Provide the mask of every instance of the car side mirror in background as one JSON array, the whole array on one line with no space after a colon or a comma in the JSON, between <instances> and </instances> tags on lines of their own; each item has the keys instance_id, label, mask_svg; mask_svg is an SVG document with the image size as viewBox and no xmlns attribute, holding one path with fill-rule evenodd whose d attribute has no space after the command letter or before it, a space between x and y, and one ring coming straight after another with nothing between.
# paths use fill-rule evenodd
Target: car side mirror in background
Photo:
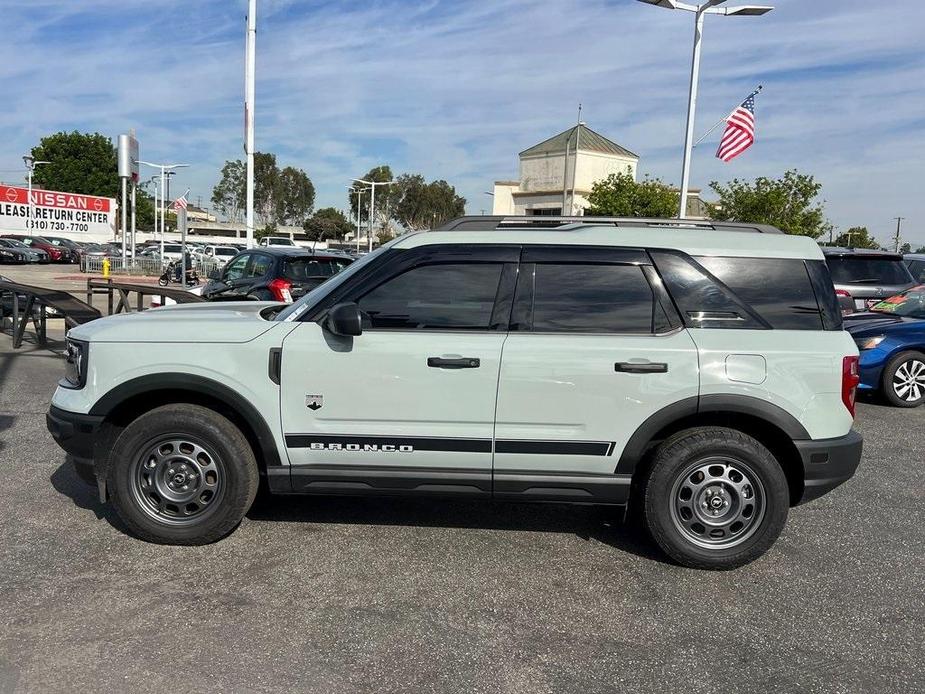
<instances>
[{"instance_id":1,"label":"car side mirror in background","mask_svg":"<svg viewBox=\"0 0 925 694\"><path fill-rule=\"evenodd\" d=\"M221 279L221 274L220 270L216 269L212 269L208 274L208 279L213 280L217 280Z\"/></svg>"},{"instance_id":2,"label":"car side mirror in background","mask_svg":"<svg viewBox=\"0 0 925 694\"><path fill-rule=\"evenodd\" d=\"M329 312L324 322L324 327L333 334L341 336L357 336L362 334L362 322L361 313L356 303L342 303L334 306Z\"/></svg>"}]
</instances>

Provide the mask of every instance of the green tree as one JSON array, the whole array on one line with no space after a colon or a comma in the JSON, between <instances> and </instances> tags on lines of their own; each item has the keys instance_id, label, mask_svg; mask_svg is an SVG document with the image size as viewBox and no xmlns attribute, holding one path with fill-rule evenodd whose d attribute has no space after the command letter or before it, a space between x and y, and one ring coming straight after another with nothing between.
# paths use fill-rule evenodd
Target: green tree
<instances>
[{"instance_id":1,"label":"green tree","mask_svg":"<svg viewBox=\"0 0 925 694\"><path fill-rule=\"evenodd\" d=\"M859 226L852 227L837 236L835 240L835 245L843 247L867 249L879 249L880 245L869 233L867 227Z\"/></svg>"},{"instance_id":2,"label":"green tree","mask_svg":"<svg viewBox=\"0 0 925 694\"><path fill-rule=\"evenodd\" d=\"M908 254L912 252L911 248L911 244L907 242L908 243L903 243L900 247L898 252L902 254Z\"/></svg>"},{"instance_id":3,"label":"green tree","mask_svg":"<svg viewBox=\"0 0 925 694\"><path fill-rule=\"evenodd\" d=\"M36 167L33 177L33 184L51 190L117 198L120 194L120 180L118 176L116 149L110 139L98 133L73 132L61 132L42 138L39 145L32 148L31 153L36 160L44 160L51 163Z\"/></svg>"},{"instance_id":4,"label":"green tree","mask_svg":"<svg viewBox=\"0 0 925 694\"><path fill-rule=\"evenodd\" d=\"M607 216L626 216L648 218L663 218L676 216L678 208L679 193L659 179L646 176L643 181L637 182L631 174L627 172L612 174L605 179L595 182L588 197L590 206L585 214Z\"/></svg>"},{"instance_id":5,"label":"green tree","mask_svg":"<svg viewBox=\"0 0 925 694\"><path fill-rule=\"evenodd\" d=\"M221 171L221 178L219 182L213 189L211 200L214 207L231 222L239 222L245 207L246 181L246 167L244 162L239 160L226 161Z\"/></svg>"},{"instance_id":6,"label":"green tree","mask_svg":"<svg viewBox=\"0 0 925 694\"><path fill-rule=\"evenodd\" d=\"M466 200L457 194L455 188L443 180L434 181L428 184L420 174L403 174L397 178L397 187L398 198L392 210L392 218L405 228L411 230L434 228L453 218L464 214Z\"/></svg>"},{"instance_id":7,"label":"green tree","mask_svg":"<svg viewBox=\"0 0 925 694\"><path fill-rule=\"evenodd\" d=\"M315 192L312 182L303 170L290 166L280 170L275 154L256 152L254 166L255 166L254 211L257 224L263 227L285 224L300 225L310 213L314 204ZM213 188L212 202L220 212L233 221L237 220L245 206L246 188L246 169L243 161L227 161L222 169L220 182Z\"/></svg>"},{"instance_id":8,"label":"green tree","mask_svg":"<svg viewBox=\"0 0 925 694\"><path fill-rule=\"evenodd\" d=\"M720 198L717 204L712 210L712 216L718 220L770 224L789 234L802 235L816 239L827 233L831 226L825 217L822 203L815 201L823 186L810 175L801 174L796 170L788 170L781 179L759 177L752 183L743 180L735 179L725 185L713 181L710 185Z\"/></svg>"},{"instance_id":9,"label":"green tree","mask_svg":"<svg viewBox=\"0 0 925 694\"><path fill-rule=\"evenodd\" d=\"M353 231L353 227L342 213L334 208L329 207L320 209L303 223L303 228L312 241L322 241L330 239L343 239L346 233Z\"/></svg>"},{"instance_id":10,"label":"green tree","mask_svg":"<svg viewBox=\"0 0 925 694\"><path fill-rule=\"evenodd\" d=\"M925 246L922 246L915 250L916 255L917 254L925 254Z\"/></svg>"}]
</instances>

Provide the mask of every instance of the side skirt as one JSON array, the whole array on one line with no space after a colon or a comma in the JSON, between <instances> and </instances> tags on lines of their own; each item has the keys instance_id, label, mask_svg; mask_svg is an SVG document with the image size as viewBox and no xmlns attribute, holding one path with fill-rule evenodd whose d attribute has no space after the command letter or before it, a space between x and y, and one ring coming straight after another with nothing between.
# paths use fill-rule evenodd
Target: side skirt
<instances>
[{"instance_id":1,"label":"side skirt","mask_svg":"<svg viewBox=\"0 0 925 694\"><path fill-rule=\"evenodd\" d=\"M270 492L282 494L373 496L406 496L495 499L511 501L532 501L624 505L628 500L631 478L627 475L586 475L543 473L530 471L496 472L469 469L354 466L291 466L267 471Z\"/></svg>"}]
</instances>

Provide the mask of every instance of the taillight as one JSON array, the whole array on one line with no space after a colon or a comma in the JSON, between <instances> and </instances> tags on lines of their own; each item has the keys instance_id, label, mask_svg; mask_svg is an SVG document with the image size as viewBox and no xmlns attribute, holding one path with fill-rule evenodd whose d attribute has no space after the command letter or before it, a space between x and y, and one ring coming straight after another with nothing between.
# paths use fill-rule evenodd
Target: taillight
<instances>
[{"instance_id":1,"label":"taillight","mask_svg":"<svg viewBox=\"0 0 925 694\"><path fill-rule=\"evenodd\" d=\"M860 380L859 371L859 356L847 356L843 358L842 375L842 400L845 406L854 418L855 412L856 390Z\"/></svg>"},{"instance_id":2,"label":"taillight","mask_svg":"<svg viewBox=\"0 0 925 694\"><path fill-rule=\"evenodd\" d=\"M851 304L851 308L847 309L843 308L841 311L842 315L849 315L854 312L854 305L853 301L852 296L847 290L840 289L836 289L835 292L837 297L846 297Z\"/></svg>"},{"instance_id":3,"label":"taillight","mask_svg":"<svg viewBox=\"0 0 925 694\"><path fill-rule=\"evenodd\" d=\"M293 301L290 289L292 287L292 283L284 279L276 278L268 283L268 287L272 292L276 300L290 303Z\"/></svg>"}]
</instances>

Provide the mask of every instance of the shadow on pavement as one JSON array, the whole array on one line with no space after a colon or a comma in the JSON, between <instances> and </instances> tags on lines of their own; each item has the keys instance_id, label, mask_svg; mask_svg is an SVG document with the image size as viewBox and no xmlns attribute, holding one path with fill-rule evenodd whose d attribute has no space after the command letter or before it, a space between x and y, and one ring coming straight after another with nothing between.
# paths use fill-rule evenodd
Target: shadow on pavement
<instances>
[{"instance_id":1,"label":"shadow on pavement","mask_svg":"<svg viewBox=\"0 0 925 694\"><path fill-rule=\"evenodd\" d=\"M104 519L118 529L124 531L126 530L111 507L100 502L97 489L80 478L70 460L65 458L64 462L50 475L50 481L54 489L63 495L71 499L78 508L92 511L98 520Z\"/></svg>"},{"instance_id":2,"label":"shadow on pavement","mask_svg":"<svg viewBox=\"0 0 925 694\"><path fill-rule=\"evenodd\" d=\"M636 523L623 520L623 510L617 507L571 506L563 504L534 504L476 501L307 496L277 496L261 493L248 514L250 520L296 522L502 530L506 531L571 533L585 540L601 542L614 548L662 563L671 563Z\"/></svg>"},{"instance_id":3,"label":"shadow on pavement","mask_svg":"<svg viewBox=\"0 0 925 694\"><path fill-rule=\"evenodd\" d=\"M16 419L15 415L0 414L0 451L2 451L6 446L3 435L3 432L11 429Z\"/></svg>"}]
</instances>

